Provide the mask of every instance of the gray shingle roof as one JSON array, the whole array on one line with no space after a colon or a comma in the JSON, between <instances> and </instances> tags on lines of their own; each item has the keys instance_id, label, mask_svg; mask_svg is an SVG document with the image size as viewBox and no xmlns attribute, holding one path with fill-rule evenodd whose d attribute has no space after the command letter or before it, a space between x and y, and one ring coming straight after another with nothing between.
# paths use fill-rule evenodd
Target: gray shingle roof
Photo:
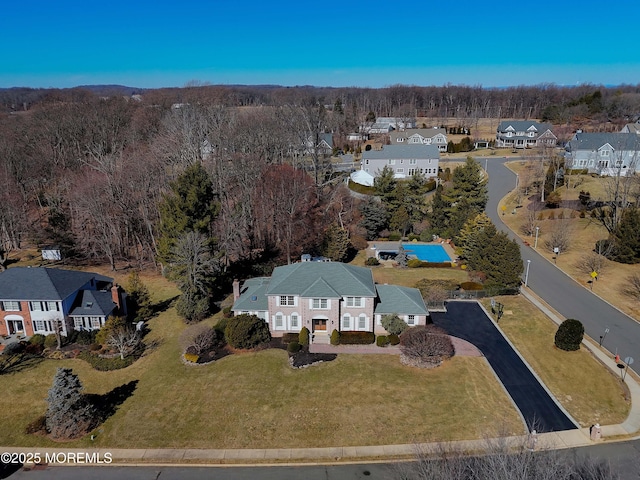
<instances>
[{"instance_id":1,"label":"gray shingle roof","mask_svg":"<svg viewBox=\"0 0 640 480\"><path fill-rule=\"evenodd\" d=\"M552 127L551 124L545 123L540 123L535 121L525 120L505 120L501 121L497 129L500 132L504 132L511 125L515 131L522 131L526 132L532 125L537 129L537 133L540 134L547 130L551 130Z\"/></svg>"},{"instance_id":2,"label":"gray shingle roof","mask_svg":"<svg viewBox=\"0 0 640 480\"><path fill-rule=\"evenodd\" d=\"M571 151L582 150L597 150L604 145L608 143L616 150L627 151L640 151L640 135L624 133L577 133L571 141L567 145L567 150Z\"/></svg>"},{"instance_id":3,"label":"gray shingle roof","mask_svg":"<svg viewBox=\"0 0 640 480\"><path fill-rule=\"evenodd\" d=\"M316 296L317 292L324 291L328 285L334 294L329 297L348 296L376 297L375 286L370 268L358 267L337 262L301 262L295 264L277 267L274 270L268 287L266 291L266 295L283 295ZM319 279L323 281L318 283Z\"/></svg>"},{"instance_id":4,"label":"gray shingle roof","mask_svg":"<svg viewBox=\"0 0 640 480\"><path fill-rule=\"evenodd\" d=\"M87 284L92 280L103 283L111 283L113 279L95 273L39 267L13 267L0 274L0 300L21 300L25 301L36 300L63 300Z\"/></svg>"},{"instance_id":5,"label":"gray shingle roof","mask_svg":"<svg viewBox=\"0 0 640 480\"><path fill-rule=\"evenodd\" d=\"M78 296L69 314L71 316L107 316L113 312L116 306L112 299L111 292L103 291L98 291L82 290Z\"/></svg>"},{"instance_id":6,"label":"gray shingle roof","mask_svg":"<svg viewBox=\"0 0 640 480\"><path fill-rule=\"evenodd\" d=\"M371 150L363 152L362 157L364 159L417 159L424 158L439 159L440 157L438 147L434 145L414 144L410 145L385 145L382 150Z\"/></svg>"},{"instance_id":7,"label":"gray shingle roof","mask_svg":"<svg viewBox=\"0 0 640 480\"><path fill-rule=\"evenodd\" d=\"M428 315L428 310L418 289L393 285L376 285L377 292L380 300L377 304L374 311L375 314L403 314Z\"/></svg>"},{"instance_id":8,"label":"gray shingle roof","mask_svg":"<svg viewBox=\"0 0 640 480\"><path fill-rule=\"evenodd\" d=\"M240 296L235 302L232 308L233 311L268 311L268 299L266 295L266 289L269 283L270 279L269 277L258 277L256 278L252 278L244 282Z\"/></svg>"}]
</instances>

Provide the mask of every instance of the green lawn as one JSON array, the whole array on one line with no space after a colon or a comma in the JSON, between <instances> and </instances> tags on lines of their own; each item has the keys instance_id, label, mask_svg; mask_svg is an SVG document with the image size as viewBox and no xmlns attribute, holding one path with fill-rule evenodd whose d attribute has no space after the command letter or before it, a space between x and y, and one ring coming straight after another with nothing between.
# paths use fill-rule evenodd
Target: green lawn
<instances>
[{"instance_id":1,"label":"green lawn","mask_svg":"<svg viewBox=\"0 0 640 480\"><path fill-rule=\"evenodd\" d=\"M613 374L601 364L583 347L578 351L572 352L563 351L554 347L554 337L558 327L552 321L521 296L495 297L500 302L505 305L504 309L513 313L504 315L500 321L499 326L567 411L583 426L599 423L604 425L622 423L629 413L630 403L626 397L626 393L617 374ZM489 300L483 300L485 307L489 310Z\"/></svg>"}]
</instances>

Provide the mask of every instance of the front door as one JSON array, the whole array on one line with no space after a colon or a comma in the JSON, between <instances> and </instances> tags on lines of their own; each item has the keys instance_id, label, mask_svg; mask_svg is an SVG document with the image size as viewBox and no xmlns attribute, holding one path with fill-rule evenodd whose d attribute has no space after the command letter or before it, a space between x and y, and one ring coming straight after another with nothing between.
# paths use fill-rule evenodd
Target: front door
<instances>
[{"instance_id":1,"label":"front door","mask_svg":"<svg viewBox=\"0 0 640 480\"><path fill-rule=\"evenodd\" d=\"M10 336L19 332L24 334L24 324L22 320L7 320L8 332Z\"/></svg>"},{"instance_id":2,"label":"front door","mask_svg":"<svg viewBox=\"0 0 640 480\"><path fill-rule=\"evenodd\" d=\"M326 332L327 328L327 320L325 319L315 319L313 320L314 324L314 331L322 331Z\"/></svg>"}]
</instances>

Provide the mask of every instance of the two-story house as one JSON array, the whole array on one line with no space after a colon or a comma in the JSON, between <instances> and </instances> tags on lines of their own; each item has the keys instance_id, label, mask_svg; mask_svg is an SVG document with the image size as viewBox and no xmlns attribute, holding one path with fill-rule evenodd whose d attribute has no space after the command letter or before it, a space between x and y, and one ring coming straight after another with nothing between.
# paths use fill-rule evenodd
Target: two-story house
<instances>
[{"instance_id":1,"label":"two-story house","mask_svg":"<svg viewBox=\"0 0 640 480\"><path fill-rule=\"evenodd\" d=\"M378 117L372 125L368 126L364 126L360 129L365 133L374 135L379 134L386 134L393 131L405 130L406 129L415 128L416 124L415 118L385 117Z\"/></svg>"},{"instance_id":2,"label":"two-story house","mask_svg":"<svg viewBox=\"0 0 640 480\"><path fill-rule=\"evenodd\" d=\"M234 282L234 303L232 310L236 316L244 313L257 315L268 323L271 333L276 337L288 332L299 332L304 326L317 335L330 335L333 330L385 333L381 323L382 315L397 313L408 325L425 325L429 313L418 289L389 285L375 285L370 269L336 262L301 262L275 268L271 277L249 278L241 287L238 281Z\"/></svg>"},{"instance_id":3,"label":"two-story house","mask_svg":"<svg viewBox=\"0 0 640 480\"><path fill-rule=\"evenodd\" d=\"M557 143L557 137L552 132L550 124L527 120L505 120L500 123L497 129L496 138L496 148L504 147L520 149L538 147L554 147Z\"/></svg>"},{"instance_id":4,"label":"two-story house","mask_svg":"<svg viewBox=\"0 0 640 480\"><path fill-rule=\"evenodd\" d=\"M429 178L437 177L438 173L440 155L438 147L434 145L416 144L410 145L391 145L385 146L380 150L371 150L363 152L361 162L361 169L375 178L386 165L393 170L395 178L401 179L411 177L413 174L420 173Z\"/></svg>"},{"instance_id":5,"label":"two-story house","mask_svg":"<svg viewBox=\"0 0 640 480\"><path fill-rule=\"evenodd\" d=\"M126 313L125 298L118 286L113 284L113 279L95 273L39 267L14 267L0 273L0 336L17 335L30 336L37 333L45 335L59 331L66 336L70 330L95 330L101 328L109 315Z\"/></svg>"},{"instance_id":6,"label":"two-story house","mask_svg":"<svg viewBox=\"0 0 640 480\"><path fill-rule=\"evenodd\" d=\"M413 145L418 144L431 145L435 145L440 152L447 152L447 139L446 130L443 128L424 128L422 129L412 129L396 132L392 132L389 134L391 145Z\"/></svg>"},{"instance_id":7,"label":"two-story house","mask_svg":"<svg viewBox=\"0 0 640 480\"><path fill-rule=\"evenodd\" d=\"M623 176L635 172L640 172L640 135L625 133L587 133L579 132L565 145L565 165L567 169L586 169L590 173L606 176Z\"/></svg>"}]
</instances>

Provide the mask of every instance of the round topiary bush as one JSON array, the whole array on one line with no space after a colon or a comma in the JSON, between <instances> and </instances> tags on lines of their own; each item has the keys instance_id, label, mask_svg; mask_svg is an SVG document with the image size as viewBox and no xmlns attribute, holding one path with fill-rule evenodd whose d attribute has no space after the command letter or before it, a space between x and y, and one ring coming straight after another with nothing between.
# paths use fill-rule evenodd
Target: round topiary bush
<instances>
[{"instance_id":1,"label":"round topiary bush","mask_svg":"<svg viewBox=\"0 0 640 480\"><path fill-rule=\"evenodd\" d=\"M303 346L307 346L309 343L309 337L310 333L307 327L302 327L301 331L299 332L298 339L299 344Z\"/></svg>"},{"instance_id":2,"label":"round topiary bush","mask_svg":"<svg viewBox=\"0 0 640 480\"><path fill-rule=\"evenodd\" d=\"M237 349L251 349L270 341L271 337L267 323L263 320L254 315L242 314L229 319L225 331L225 338L228 344Z\"/></svg>"},{"instance_id":3,"label":"round topiary bush","mask_svg":"<svg viewBox=\"0 0 640 480\"><path fill-rule=\"evenodd\" d=\"M584 334L584 327L582 323L575 319L568 319L561 323L556 333L554 342L556 347L562 350L571 351L579 350Z\"/></svg>"},{"instance_id":4,"label":"round topiary bush","mask_svg":"<svg viewBox=\"0 0 640 480\"><path fill-rule=\"evenodd\" d=\"M29 343L35 345L40 345L44 346L45 340L45 336L42 334L35 334L29 339Z\"/></svg>"},{"instance_id":5,"label":"round topiary bush","mask_svg":"<svg viewBox=\"0 0 640 480\"><path fill-rule=\"evenodd\" d=\"M380 263L377 258L373 257L368 257L365 262L365 265L368 266L376 266L380 265Z\"/></svg>"},{"instance_id":6,"label":"round topiary bush","mask_svg":"<svg viewBox=\"0 0 640 480\"><path fill-rule=\"evenodd\" d=\"M387 336L383 335L380 335L376 337L376 345L379 347L386 347L389 343L389 339Z\"/></svg>"},{"instance_id":7,"label":"round topiary bush","mask_svg":"<svg viewBox=\"0 0 640 480\"><path fill-rule=\"evenodd\" d=\"M301 350L301 345L296 341L291 341L287 346L287 351L290 353L296 353Z\"/></svg>"},{"instance_id":8,"label":"round topiary bush","mask_svg":"<svg viewBox=\"0 0 640 480\"><path fill-rule=\"evenodd\" d=\"M330 341L331 345L339 345L340 343L340 332L337 330L333 330L330 337Z\"/></svg>"},{"instance_id":9,"label":"round topiary bush","mask_svg":"<svg viewBox=\"0 0 640 480\"><path fill-rule=\"evenodd\" d=\"M394 346L399 344L400 342L400 340L399 335L395 334L392 334L387 337L389 341L390 344Z\"/></svg>"},{"instance_id":10,"label":"round topiary bush","mask_svg":"<svg viewBox=\"0 0 640 480\"><path fill-rule=\"evenodd\" d=\"M45 348L52 348L57 347L57 339L55 334L50 334L45 337L45 339L44 344Z\"/></svg>"}]
</instances>

